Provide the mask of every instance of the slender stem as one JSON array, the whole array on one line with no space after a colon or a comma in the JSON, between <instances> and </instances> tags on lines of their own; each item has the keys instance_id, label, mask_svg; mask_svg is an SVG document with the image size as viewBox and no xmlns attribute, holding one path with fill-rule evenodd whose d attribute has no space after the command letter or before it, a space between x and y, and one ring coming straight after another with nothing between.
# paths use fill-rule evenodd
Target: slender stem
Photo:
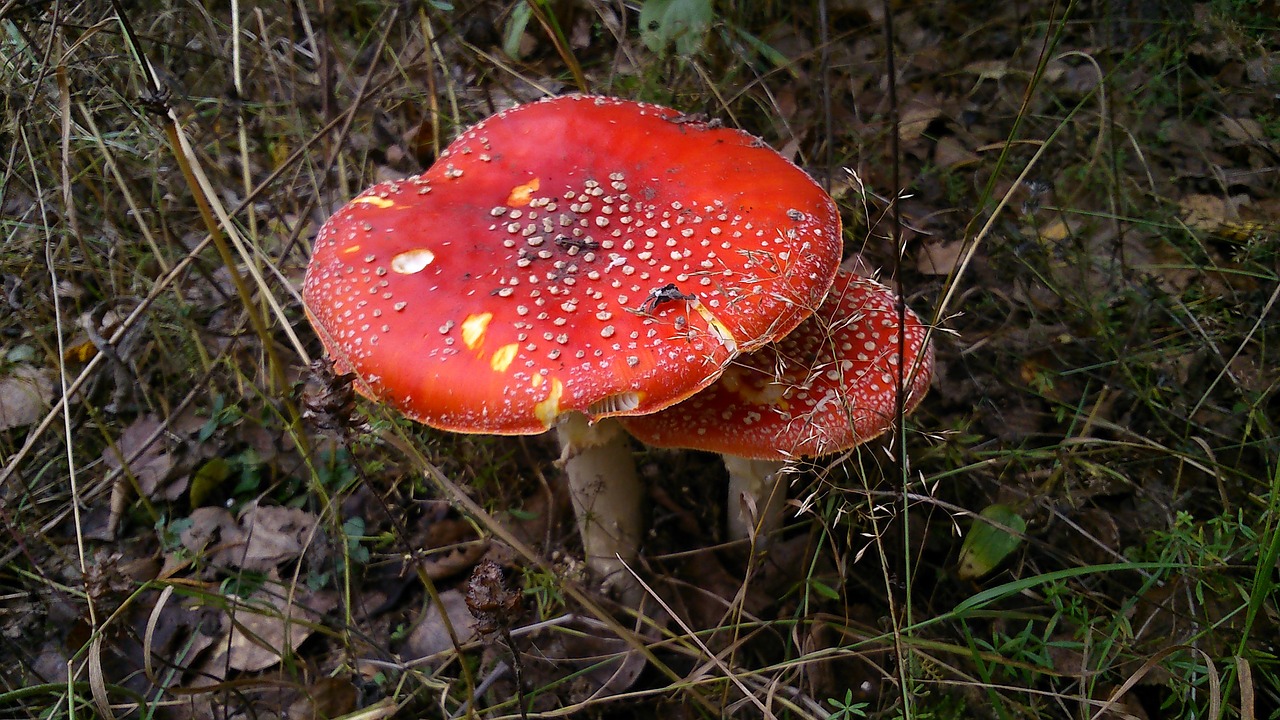
<instances>
[{"instance_id":1,"label":"slender stem","mask_svg":"<svg viewBox=\"0 0 1280 720\"><path fill-rule=\"evenodd\" d=\"M637 556L643 531L642 523L644 492L636 472L627 435L616 421L608 419L593 423L580 413L571 413L560 421L557 428L563 454L564 469L589 570L603 581L604 588L622 600L639 600L639 589L625 566L633 563Z\"/></svg>"},{"instance_id":2,"label":"slender stem","mask_svg":"<svg viewBox=\"0 0 1280 720\"><path fill-rule=\"evenodd\" d=\"M510 627L505 625L501 629L503 638L512 657L512 667L516 689L516 700L521 720L527 720L526 700L524 686L522 667L518 649L514 642Z\"/></svg>"},{"instance_id":3,"label":"slender stem","mask_svg":"<svg viewBox=\"0 0 1280 720\"><path fill-rule=\"evenodd\" d=\"M754 536L764 538L783 524L787 486L782 480L785 461L771 460L755 460L732 455L724 455L723 459L729 474L727 509L728 540L750 539Z\"/></svg>"}]
</instances>

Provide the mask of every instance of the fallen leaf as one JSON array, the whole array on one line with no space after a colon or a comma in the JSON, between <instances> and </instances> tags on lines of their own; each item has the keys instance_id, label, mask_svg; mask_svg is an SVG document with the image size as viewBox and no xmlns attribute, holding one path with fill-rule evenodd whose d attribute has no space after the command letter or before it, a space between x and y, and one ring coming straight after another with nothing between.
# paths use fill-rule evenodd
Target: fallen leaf
<instances>
[{"instance_id":1,"label":"fallen leaf","mask_svg":"<svg viewBox=\"0 0 1280 720\"><path fill-rule=\"evenodd\" d=\"M94 357L98 353L97 346L87 338L75 343L69 344L63 353L63 359L69 363L82 364L86 363Z\"/></svg>"},{"instance_id":2,"label":"fallen leaf","mask_svg":"<svg viewBox=\"0 0 1280 720\"><path fill-rule=\"evenodd\" d=\"M41 419L51 404L53 396L53 380L50 371L26 365L18 365L11 368L6 376L0 379L0 431L32 424Z\"/></svg>"},{"instance_id":3,"label":"fallen leaf","mask_svg":"<svg viewBox=\"0 0 1280 720\"><path fill-rule=\"evenodd\" d=\"M573 688L574 699L581 701L611 697L624 692L633 685L648 663L643 654L633 649L627 641L615 635L602 623L592 618L578 616L561 626L547 629L553 636L544 643L537 643L537 647L543 651L542 658L556 665L566 666L581 671Z\"/></svg>"},{"instance_id":4,"label":"fallen leaf","mask_svg":"<svg viewBox=\"0 0 1280 720\"><path fill-rule=\"evenodd\" d=\"M942 168L953 169L978 162L980 157L966 149L955 137L945 136L938 140L934 150L934 163Z\"/></svg>"},{"instance_id":5,"label":"fallen leaf","mask_svg":"<svg viewBox=\"0 0 1280 720\"><path fill-rule=\"evenodd\" d=\"M181 535L180 540L187 549L194 553L206 553L210 563L216 567L263 571L271 570L279 564L299 557L310 538L317 519L313 514L298 509L252 503L244 508L236 519L225 508L213 507L197 508L189 517L191 524Z\"/></svg>"},{"instance_id":6,"label":"fallen leaf","mask_svg":"<svg viewBox=\"0 0 1280 720\"><path fill-rule=\"evenodd\" d=\"M1252 143L1262 141L1266 135L1260 122L1250 117L1228 117L1224 115L1220 121L1220 126L1227 136L1238 143Z\"/></svg>"},{"instance_id":7,"label":"fallen leaf","mask_svg":"<svg viewBox=\"0 0 1280 720\"><path fill-rule=\"evenodd\" d=\"M1040 239L1052 242L1060 242L1072 235L1072 228L1067 222L1060 218L1053 220L1038 230L1038 235Z\"/></svg>"},{"instance_id":8,"label":"fallen leaf","mask_svg":"<svg viewBox=\"0 0 1280 720\"><path fill-rule=\"evenodd\" d=\"M1026 522L1015 510L1005 505L993 504L983 509L965 538L959 557L957 577L962 580L972 580L980 578L990 573L1021 544L1021 536L1026 530Z\"/></svg>"},{"instance_id":9,"label":"fallen leaf","mask_svg":"<svg viewBox=\"0 0 1280 720\"><path fill-rule=\"evenodd\" d=\"M239 526L234 517L227 509L220 507L200 507L193 511L187 519L190 524L180 535L179 539L185 549L194 554L203 554L208 548L217 553L226 542L237 544L242 540Z\"/></svg>"},{"instance_id":10,"label":"fallen leaf","mask_svg":"<svg viewBox=\"0 0 1280 720\"><path fill-rule=\"evenodd\" d=\"M464 595L459 590L449 590L439 593L440 603L431 603L418 624L414 627L400 652L407 659L426 658L448 650L454 647L453 636L459 644L469 642L478 636L476 628L478 622L468 608Z\"/></svg>"},{"instance_id":11,"label":"fallen leaf","mask_svg":"<svg viewBox=\"0 0 1280 720\"><path fill-rule=\"evenodd\" d=\"M345 715L356 708L359 694L356 687L349 679L336 677L321 677L306 687L304 696L294 702L288 709L287 718L291 720L318 720L322 718L334 718ZM362 712L362 717L369 717L367 712Z\"/></svg>"},{"instance_id":12,"label":"fallen leaf","mask_svg":"<svg viewBox=\"0 0 1280 720\"><path fill-rule=\"evenodd\" d=\"M243 671L258 671L276 664L282 657L286 648L290 652L296 650L314 631L314 624L338 603L336 596L328 592L303 592L294 596L292 604L287 596L259 591L247 602L238 606L231 635L227 663L233 669Z\"/></svg>"},{"instance_id":13,"label":"fallen leaf","mask_svg":"<svg viewBox=\"0 0 1280 720\"><path fill-rule=\"evenodd\" d=\"M160 430L162 424L158 416L148 415L137 418L122 432L114 447L105 448L102 457L103 465L112 470L125 470L127 460L127 470L136 480L139 491L148 498L171 501L177 499L187 487L185 478L172 483L164 483L174 465L173 459L166 446L162 434L149 444L145 444Z\"/></svg>"},{"instance_id":14,"label":"fallen leaf","mask_svg":"<svg viewBox=\"0 0 1280 720\"><path fill-rule=\"evenodd\" d=\"M969 63L964 67L964 71L978 76L978 81L989 79L1000 80L1011 71L1008 62L1004 60L983 60Z\"/></svg>"},{"instance_id":15,"label":"fallen leaf","mask_svg":"<svg viewBox=\"0 0 1280 720\"><path fill-rule=\"evenodd\" d=\"M910 142L921 137L930 123L942 114L938 99L931 93L921 93L910 100L903 106L899 128L899 137L902 142Z\"/></svg>"},{"instance_id":16,"label":"fallen leaf","mask_svg":"<svg viewBox=\"0 0 1280 720\"><path fill-rule=\"evenodd\" d=\"M199 467L191 476L189 502L192 507L202 507L218 488L232 476L232 468L229 462L221 457L213 457Z\"/></svg>"},{"instance_id":17,"label":"fallen leaf","mask_svg":"<svg viewBox=\"0 0 1280 720\"><path fill-rule=\"evenodd\" d=\"M937 276L942 275L948 275L958 264L964 249L964 243L958 240L941 242L926 241L921 244L917 252L917 269L921 274Z\"/></svg>"},{"instance_id":18,"label":"fallen leaf","mask_svg":"<svg viewBox=\"0 0 1280 720\"><path fill-rule=\"evenodd\" d=\"M469 571L484 554L488 548L488 542L475 536L474 527L460 520L447 519L432 525L432 530L442 526L446 528L440 532L428 532L427 537L435 541L421 545L424 551L420 557L415 557L423 571L433 580L439 580L462 572Z\"/></svg>"},{"instance_id":19,"label":"fallen leaf","mask_svg":"<svg viewBox=\"0 0 1280 720\"><path fill-rule=\"evenodd\" d=\"M1202 194L1192 194L1184 197L1179 201L1180 217L1189 228L1207 232L1212 232L1226 223L1234 221L1238 218L1238 208L1247 198L1223 198L1219 196Z\"/></svg>"},{"instance_id":20,"label":"fallen leaf","mask_svg":"<svg viewBox=\"0 0 1280 720\"><path fill-rule=\"evenodd\" d=\"M300 556L306 544L310 540L316 521L315 515L304 510L279 506L260 505L255 502L242 509L238 518L243 540L235 546L226 547L212 558L215 564L251 570L266 571L281 563L295 559Z\"/></svg>"},{"instance_id":21,"label":"fallen leaf","mask_svg":"<svg viewBox=\"0 0 1280 720\"><path fill-rule=\"evenodd\" d=\"M171 501L177 499L186 488L187 481L185 477L167 483L174 466L174 461L163 439L159 437L147 444L160 430L161 422L155 415L139 417L125 429L115 444L105 449L102 455L102 463L110 472L128 471L117 476L113 485L109 508L104 523L92 533L99 539L111 539L115 537L121 519L129 507L135 485L144 498Z\"/></svg>"},{"instance_id":22,"label":"fallen leaf","mask_svg":"<svg viewBox=\"0 0 1280 720\"><path fill-rule=\"evenodd\" d=\"M593 16L584 13L579 15L575 18L569 40L571 48L579 51L588 49L592 45Z\"/></svg>"},{"instance_id":23,"label":"fallen leaf","mask_svg":"<svg viewBox=\"0 0 1280 720\"><path fill-rule=\"evenodd\" d=\"M247 598L227 597L226 615L221 615L222 625L221 632L213 629L217 639L212 646L215 650L201 665L216 675L224 668L238 671L255 672L274 666L287 654L291 654L313 633L322 616L338 605L338 595L331 591L310 591L302 587L289 588L280 584L277 577Z\"/></svg>"}]
</instances>

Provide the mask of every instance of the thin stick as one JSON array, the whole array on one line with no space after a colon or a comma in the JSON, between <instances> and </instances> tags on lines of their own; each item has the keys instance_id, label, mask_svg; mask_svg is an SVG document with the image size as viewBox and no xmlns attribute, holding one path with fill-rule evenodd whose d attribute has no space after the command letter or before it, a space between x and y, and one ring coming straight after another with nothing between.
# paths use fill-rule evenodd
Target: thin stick
<instances>
[{"instance_id":1,"label":"thin stick","mask_svg":"<svg viewBox=\"0 0 1280 720\"><path fill-rule=\"evenodd\" d=\"M905 364L901 360L905 355L905 300L901 289L900 270L902 251L902 234L899 133L900 119L896 82L895 41L892 4L885 0L883 29L886 45L887 90L889 101L890 144L891 160L891 184L894 194L891 208L892 216L891 230L894 248L894 273L897 290L896 308L898 317L897 352L899 360L895 376L896 390L895 407L896 447L899 466L905 481L907 466L904 418ZM912 618L911 592L909 581L903 600L901 618L895 606L893 589L886 571L885 575L886 595L891 607L890 618L894 630L893 639L898 660L897 667L899 690L903 717L912 718L914 694L909 684L910 648L902 639L911 632ZM911 549L909 545L911 534L907 525L909 517L909 503L904 494L902 501L904 578L911 578Z\"/></svg>"}]
</instances>

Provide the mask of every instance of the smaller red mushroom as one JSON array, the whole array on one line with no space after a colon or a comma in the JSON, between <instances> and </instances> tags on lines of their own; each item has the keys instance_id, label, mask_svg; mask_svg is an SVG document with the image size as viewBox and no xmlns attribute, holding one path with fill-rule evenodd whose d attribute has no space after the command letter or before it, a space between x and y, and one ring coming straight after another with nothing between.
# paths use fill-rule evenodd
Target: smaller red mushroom
<instances>
[{"instance_id":1,"label":"smaller red mushroom","mask_svg":"<svg viewBox=\"0 0 1280 720\"><path fill-rule=\"evenodd\" d=\"M842 272L819 310L785 338L734 362L712 387L662 412L621 421L639 440L654 446L707 450L722 453L730 476L728 523L732 538L747 539L757 527L762 535L780 526L785 499L785 485L777 482L788 460L829 455L869 441L893 428L896 410L899 334L904 335L904 412L913 411L926 393L932 370L932 349L927 343L927 328L909 308L900 328L894 291L873 280Z\"/></svg>"}]
</instances>

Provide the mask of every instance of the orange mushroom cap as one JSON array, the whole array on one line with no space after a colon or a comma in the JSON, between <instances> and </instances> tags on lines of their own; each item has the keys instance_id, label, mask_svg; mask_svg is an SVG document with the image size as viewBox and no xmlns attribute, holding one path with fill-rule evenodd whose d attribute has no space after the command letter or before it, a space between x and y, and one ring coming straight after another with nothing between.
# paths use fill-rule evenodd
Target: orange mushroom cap
<instances>
[{"instance_id":1,"label":"orange mushroom cap","mask_svg":"<svg viewBox=\"0 0 1280 720\"><path fill-rule=\"evenodd\" d=\"M303 289L306 309L338 371L358 373L357 389L426 424L453 431L522 434L542 432L565 412L578 411L594 418L655 412L713 383L732 359L792 330L821 303L835 274L841 247L840 219L832 201L806 174L750 134L690 119L667 107L602 97L566 95L501 112L463 132L423 175L375 185L332 216L319 231Z\"/></svg>"},{"instance_id":2,"label":"orange mushroom cap","mask_svg":"<svg viewBox=\"0 0 1280 720\"><path fill-rule=\"evenodd\" d=\"M895 292L876 281L841 271L823 305L788 336L734 362L713 386L677 405L649 416L622 419L623 426L641 441L654 446L706 450L753 459L781 460L801 456L815 457L835 453L872 439L892 428L896 410L899 322ZM914 409L926 394L932 370L932 347L926 343L927 328L908 308L904 327L905 412Z\"/></svg>"}]
</instances>

